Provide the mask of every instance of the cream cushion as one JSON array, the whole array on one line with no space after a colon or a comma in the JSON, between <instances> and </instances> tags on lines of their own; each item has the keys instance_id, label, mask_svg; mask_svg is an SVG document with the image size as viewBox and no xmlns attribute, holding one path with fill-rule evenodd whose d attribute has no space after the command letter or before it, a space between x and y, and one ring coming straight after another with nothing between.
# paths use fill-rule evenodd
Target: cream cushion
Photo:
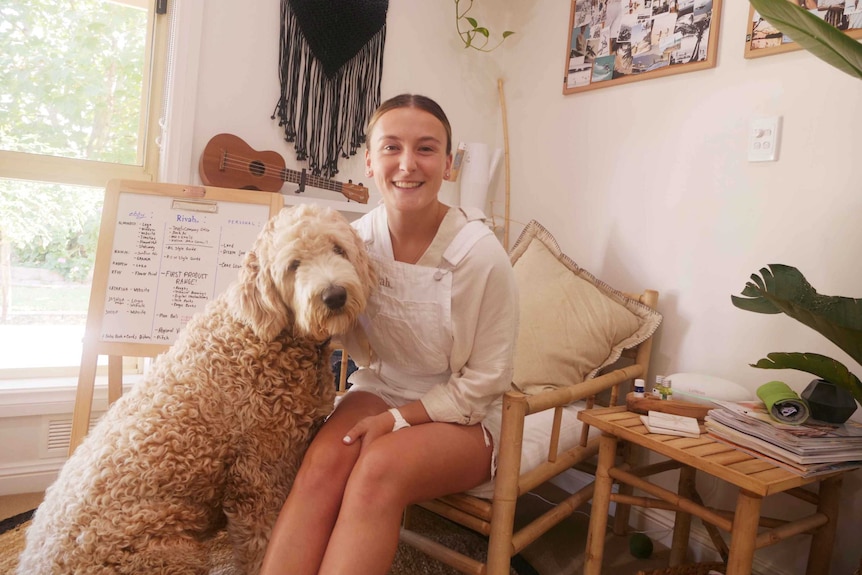
<instances>
[{"instance_id":1,"label":"cream cushion","mask_svg":"<svg viewBox=\"0 0 862 575\"><path fill-rule=\"evenodd\" d=\"M526 416L522 446L521 469L522 474L535 468L547 461L554 416L554 409L550 409ZM563 408L562 413L558 451L562 452L575 447L581 439L583 423L578 417L578 413L585 408L584 402L580 401ZM489 499L493 498L494 484L493 479L467 492L471 496ZM590 426L589 431L589 439L600 435L600 430Z\"/></svg>"},{"instance_id":2,"label":"cream cushion","mask_svg":"<svg viewBox=\"0 0 862 575\"><path fill-rule=\"evenodd\" d=\"M576 264L561 251L556 241L548 231L535 221L530 221L512 249L511 256L520 296L520 323L515 359L514 384L524 393L535 393L565 385L578 383L595 376L601 369L617 362L623 350L636 346L651 336L657 330L662 318L658 312L610 287ZM536 468L547 460L555 410L551 409L526 416L521 450L520 474ZM584 401L580 401L563 408L558 450L562 452L575 447L581 438L583 424L578 418L578 413L585 408ZM494 480L466 492L471 495L489 499L493 496ZM601 433L591 426L588 437L593 438Z\"/></svg>"},{"instance_id":3,"label":"cream cushion","mask_svg":"<svg viewBox=\"0 0 862 575\"><path fill-rule=\"evenodd\" d=\"M514 362L514 385L522 392L531 394L565 385L576 384L593 377L602 369L618 360L623 350L636 346L654 333L661 322L661 315L647 306L619 292L580 267L561 251L554 237L536 221L530 221L512 249L511 257L520 296L520 323Z\"/></svg>"}]
</instances>

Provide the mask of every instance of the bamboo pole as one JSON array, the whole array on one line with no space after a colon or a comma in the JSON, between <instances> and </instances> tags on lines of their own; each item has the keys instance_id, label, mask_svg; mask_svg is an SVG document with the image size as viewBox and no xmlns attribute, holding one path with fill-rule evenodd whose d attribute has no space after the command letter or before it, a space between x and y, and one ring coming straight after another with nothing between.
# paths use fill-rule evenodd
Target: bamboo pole
<instances>
[{"instance_id":1,"label":"bamboo pole","mask_svg":"<svg viewBox=\"0 0 862 575\"><path fill-rule=\"evenodd\" d=\"M613 501L619 504L635 505L639 507L657 509L676 511L677 507L672 503L659 499L650 497L620 494L618 493L613 495Z\"/></svg>"},{"instance_id":2,"label":"bamboo pole","mask_svg":"<svg viewBox=\"0 0 862 575\"><path fill-rule=\"evenodd\" d=\"M692 518L691 514L683 510L678 510L675 518L671 549L669 561L669 566L673 567L681 565L685 562L690 534ZM687 465L680 468L677 493L687 499L692 499L695 492L695 486L696 470L692 467Z\"/></svg>"},{"instance_id":3,"label":"bamboo pole","mask_svg":"<svg viewBox=\"0 0 862 575\"><path fill-rule=\"evenodd\" d=\"M730 551L727 566L727 575L750 575L753 561L762 499L759 495L740 489L738 494L731 534Z\"/></svg>"},{"instance_id":4,"label":"bamboo pole","mask_svg":"<svg viewBox=\"0 0 862 575\"><path fill-rule=\"evenodd\" d=\"M777 543L795 535L811 532L829 523L829 517L822 513L816 513L801 519L787 523L781 526L759 534L756 539L755 546L757 549ZM809 573L826 573L827 571L809 571ZM827 548L831 550L831 545Z\"/></svg>"},{"instance_id":5,"label":"bamboo pole","mask_svg":"<svg viewBox=\"0 0 862 575\"><path fill-rule=\"evenodd\" d=\"M837 525L838 512L841 505L841 487L843 480L843 473L824 479L820 482L818 496L819 496L818 513L827 516L828 522L816 531L811 541L806 574L828 573Z\"/></svg>"},{"instance_id":6,"label":"bamboo pole","mask_svg":"<svg viewBox=\"0 0 862 575\"><path fill-rule=\"evenodd\" d=\"M715 525L704 521L704 525L715 548L719 553L723 562L726 564L729 556L729 549L726 542ZM692 500L699 505L706 508L702 499L695 488L692 493Z\"/></svg>"},{"instance_id":7,"label":"bamboo pole","mask_svg":"<svg viewBox=\"0 0 862 575\"><path fill-rule=\"evenodd\" d=\"M504 162L505 184L504 219L504 232L503 245L507 252L509 251L510 225L510 154L508 130L507 113L503 78L498 78L498 90L500 101L502 121L504 145Z\"/></svg>"},{"instance_id":8,"label":"bamboo pole","mask_svg":"<svg viewBox=\"0 0 862 575\"><path fill-rule=\"evenodd\" d=\"M476 575L480 575L484 573L484 568L481 563L460 553L446 547L428 538L408 530L402 529L400 533L400 539L404 542L426 554L441 561L463 573Z\"/></svg>"},{"instance_id":9,"label":"bamboo pole","mask_svg":"<svg viewBox=\"0 0 862 575\"><path fill-rule=\"evenodd\" d=\"M611 435L603 434L600 438L600 444L597 473L593 484L594 490L591 515L584 556L583 575L601 575L605 540L608 518L608 511L611 495L613 480L610 474L614 462L617 443L617 438Z\"/></svg>"},{"instance_id":10,"label":"bamboo pole","mask_svg":"<svg viewBox=\"0 0 862 575\"><path fill-rule=\"evenodd\" d=\"M648 482L618 468L611 468L607 472L613 479L628 484L653 496L672 503L680 510L687 512L715 525L727 532L732 531L732 525L730 521L698 505L692 501L673 492ZM616 493L611 496L611 501L615 501Z\"/></svg>"}]
</instances>

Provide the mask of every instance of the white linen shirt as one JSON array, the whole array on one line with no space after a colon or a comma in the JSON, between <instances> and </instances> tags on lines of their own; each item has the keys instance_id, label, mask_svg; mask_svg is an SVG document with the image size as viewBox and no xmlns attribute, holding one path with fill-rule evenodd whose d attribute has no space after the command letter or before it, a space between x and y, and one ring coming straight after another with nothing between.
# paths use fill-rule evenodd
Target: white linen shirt
<instances>
[{"instance_id":1,"label":"white linen shirt","mask_svg":"<svg viewBox=\"0 0 862 575\"><path fill-rule=\"evenodd\" d=\"M433 385L419 398L432 421L472 424L482 422L490 406L499 400L503 393L511 389L514 350L518 324L518 299L516 283L509 258L494 235L488 234L478 239L459 263L452 269L451 320L452 347L449 357L449 376L446 382ZM441 264L442 254L457 233L468 221L464 211L451 207L434 240L416 265L435 268ZM357 225L370 251L377 257L394 260L389 239L377 241L363 233L364 226ZM351 376L351 381L367 382L372 375L378 382L377 387L387 385L373 374L373 359L370 367L366 364ZM355 348L357 338L347 336L344 340L350 354L362 358L362 351ZM386 209L380 206L362 218L382 217L374 212ZM410 389L411 381L399 381L401 387ZM404 396L402 404L416 398Z\"/></svg>"}]
</instances>

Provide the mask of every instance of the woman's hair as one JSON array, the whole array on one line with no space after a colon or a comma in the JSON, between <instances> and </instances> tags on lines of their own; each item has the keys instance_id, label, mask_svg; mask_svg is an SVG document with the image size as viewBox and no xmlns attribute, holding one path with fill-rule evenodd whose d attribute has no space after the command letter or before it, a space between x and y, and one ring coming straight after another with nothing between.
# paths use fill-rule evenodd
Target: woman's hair
<instances>
[{"instance_id":1,"label":"woman's hair","mask_svg":"<svg viewBox=\"0 0 862 575\"><path fill-rule=\"evenodd\" d=\"M366 137L370 136L379 118L387 112L399 108L416 108L429 113L434 116L440 121L444 128L446 133L446 154L450 155L452 147L452 135L451 126L445 113L441 107L432 99L422 95L406 94L402 94L384 101L377 109L372 116L368 124L366 131Z\"/></svg>"}]
</instances>

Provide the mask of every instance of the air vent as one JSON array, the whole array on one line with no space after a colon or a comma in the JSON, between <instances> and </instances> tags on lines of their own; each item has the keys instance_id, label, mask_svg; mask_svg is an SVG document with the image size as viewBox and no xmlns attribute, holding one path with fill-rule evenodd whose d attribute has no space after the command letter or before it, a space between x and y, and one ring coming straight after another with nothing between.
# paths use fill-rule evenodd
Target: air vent
<instances>
[{"instance_id":1,"label":"air vent","mask_svg":"<svg viewBox=\"0 0 862 575\"><path fill-rule=\"evenodd\" d=\"M47 458L65 456L68 452L71 440L72 422L72 418L53 417L45 416L43 419L43 440L40 444L40 458ZM88 432L94 427L102 413L92 415L89 424Z\"/></svg>"}]
</instances>

